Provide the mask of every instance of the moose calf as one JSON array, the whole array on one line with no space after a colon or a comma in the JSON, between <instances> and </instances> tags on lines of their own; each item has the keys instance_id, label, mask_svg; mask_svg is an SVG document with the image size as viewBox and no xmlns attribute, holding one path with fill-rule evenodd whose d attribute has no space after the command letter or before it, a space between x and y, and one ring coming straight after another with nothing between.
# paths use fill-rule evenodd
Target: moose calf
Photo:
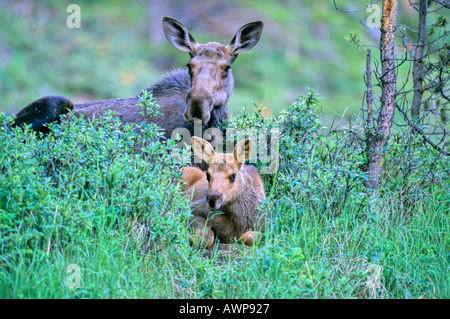
<instances>
[{"instance_id":1,"label":"moose calf","mask_svg":"<svg viewBox=\"0 0 450 319\"><path fill-rule=\"evenodd\" d=\"M192 211L191 226L195 233L194 241L201 242L207 247L211 246L215 236L225 243L236 240L240 241L247 245L252 245L260 239L265 228L266 214L258 209L265 196L263 182L255 167L242 164L251 156L253 149L253 144L251 140L247 139L240 142L236 145L233 153L216 153L210 143L200 138L193 136L192 141L194 154L207 163L209 167L206 173L195 167L186 167L182 169L185 182L185 195L193 195L191 206Z\"/></svg>"}]
</instances>

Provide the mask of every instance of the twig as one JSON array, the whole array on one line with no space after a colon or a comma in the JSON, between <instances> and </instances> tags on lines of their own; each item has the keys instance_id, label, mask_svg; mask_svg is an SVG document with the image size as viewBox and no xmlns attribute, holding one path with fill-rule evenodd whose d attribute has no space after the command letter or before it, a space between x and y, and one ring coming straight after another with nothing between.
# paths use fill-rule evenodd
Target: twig
<instances>
[{"instance_id":1,"label":"twig","mask_svg":"<svg viewBox=\"0 0 450 319\"><path fill-rule=\"evenodd\" d=\"M336 3L336 0L333 0L336 10L343 12L359 12L378 2L382 1L381 0L377 0L373 1L369 4L363 7L363 8L352 10L347 10L339 8Z\"/></svg>"},{"instance_id":2,"label":"twig","mask_svg":"<svg viewBox=\"0 0 450 319\"><path fill-rule=\"evenodd\" d=\"M444 1L436 0L431 0L441 5L445 8L450 9L450 1L448 0L442 0Z\"/></svg>"},{"instance_id":3,"label":"twig","mask_svg":"<svg viewBox=\"0 0 450 319\"><path fill-rule=\"evenodd\" d=\"M423 140L431 146L436 150L442 154L447 155L445 156L450 156L450 152L448 152L443 149L430 140L421 129L417 128L411 121L408 117L406 113L399 107L397 103L395 103L395 106L404 117L405 120L415 133L417 133L421 135Z\"/></svg>"},{"instance_id":4,"label":"twig","mask_svg":"<svg viewBox=\"0 0 450 319\"><path fill-rule=\"evenodd\" d=\"M422 91L423 73L423 61L424 49L426 37L426 28L427 8L427 4L428 0L420 0L419 9L419 24L417 45L416 47L413 66L413 74L414 92L411 110L411 116L413 120L419 118L420 114L420 106L422 103L423 89Z\"/></svg>"},{"instance_id":5,"label":"twig","mask_svg":"<svg viewBox=\"0 0 450 319\"><path fill-rule=\"evenodd\" d=\"M374 121L373 118L373 113L372 108L374 96L373 97L372 83L372 79L371 58L371 50L369 49L367 50L366 59L366 80L367 94L366 98L367 104L367 112L368 116L367 119L367 127L369 130L374 127L373 126Z\"/></svg>"},{"instance_id":6,"label":"twig","mask_svg":"<svg viewBox=\"0 0 450 319\"><path fill-rule=\"evenodd\" d=\"M53 229L55 228L57 212L58 211L58 207L57 205L55 210L54 217L53 225L50 235L48 243L48 246L46 255L48 256L50 252L51 242L52 235L53 233Z\"/></svg>"}]
</instances>

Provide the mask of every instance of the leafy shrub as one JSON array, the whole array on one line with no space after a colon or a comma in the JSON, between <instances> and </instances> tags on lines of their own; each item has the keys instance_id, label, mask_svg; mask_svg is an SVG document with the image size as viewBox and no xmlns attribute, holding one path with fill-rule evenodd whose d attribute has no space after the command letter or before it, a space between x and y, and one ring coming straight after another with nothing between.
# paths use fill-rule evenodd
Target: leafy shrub
<instances>
[{"instance_id":1,"label":"leafy shrub","mask_svg":"<svg viewBox=\"0 0 450 319\"><path fill-rule=\"evenodd\" d=\"M386 155L385 164L385 171L381 186L384 191L388 193L392 199L394 195L396 201L408 211L415 206L415 203L436 194L447 195L450 189L448 182L450 179L450 158L433 149L423 142L421 136L417 134L413 134L409 128L401 131L397 131L392 134L387 147L388 151Z\"/></svg>"},{"instance_id":2,"label":"leafy shrub","mask_svg":"<svg viewBox=\"0 0 450 319\"><path fill-rule=\"evenodd\" d=\"M256 128L269 132L277 131L279 140L279 168L274 175L263 175L267 197L267 205L272 213L274 227L266 238L265 247L251 264L264 271L255 272L257 286L262 289L277 280L280 290L273 288L268 296L283 297L287 296L383 298L399 296L411 298L420 296L445 295L446 280L442 277L448 267L445 263L448 240L448 204L449 159L425 147L418 138L403 131L394 131L386 151L385 173L378 197L367 192L363 184L366 178L363 168L365 163L364 146L358 136L358 118L347 128L330 130L323 127L319 114L317 93L312 90L304 97L300 97L277 117L267 118L262 115L262 108L256 107L254 113L244 109L242 114L231 119L230 127L249 129ZM428 270L416 271L416 260L429 260ZM434 230L433 234L424 231L418 236L412 234L424 226ZM369 283L372 278L377 280L372 287ZM405 259L408 255L408 263L398 262ZM440 249L430 251L430 245ZM292 255L296 261L296 267L292 263ZM286 287L292 288L288 294Z\"/></svg>"},{"instance_id":3,"label":"leafy shrub","mask_svg":"<svg viewBox=\"0 0 450 319\"><path fill-rule=\"evenodd\" d=\"M364 198L362 181L365 177L360 168L363 158L361 151L353 140L353 136L350 130L339 130L332 133L327 133L319 117L318 100L318 93L311 89L306 97L301 96L277 117L267 118L262 115L262 108L256 106L256 111L252 113L244 109L242 115L235 117L230 121L229 126L245 130L257 128L260 132L279 132L277 138L279 142L278 154L279 158L278 171L273 175L264 175L266 187L273 200L271 204L276 206L272 210L279 212L291 211L295 214L301 214L306 206L319 214L330 214L334 217L344 210L347 202L355 199L359 204ZM289 224L289 220L285 220L280 224ZM262 165L257 163L257 167Z\"/></svg>"},{"instance_id":4,"label":"leafy shrub","mask_svg":"<svg viewBox=\"0 0 450 319\"><path fill-rule=\"evenodd\" d=\"M74 246L90 241L97 235L99 229L105 229L112 234L118 230L119 225L128 225L125 229L136 236L136 242L148 249L156 245L169 245L185 238L189 206L178 187L179 172L170 155L174 142L163 143L162 134L156 126L143 123L139 126L124 125L111 113L104 117L88 121L71 115L59 125L49 125L52 133L46 136L38 136L28 128L9 130L8 123L11 119L5 114L1 114L0 145L3 151L0 155L0 228L3 254L16 244L19 237L25 250L41 246L45 252L60 247Z\"/></svg>"},{"instance_id":5,"label":"leafy shrub","mask_svg":"<svg viewBox=\"0 0 450 319\"><path fill-rule=\"evenodd\" d=\"M186 245L189 204L178 188L179 172L170 154L174 141L161 142L161 134L154 125L129 126L120 124L113 114L90 122L73 117L51 127L53 134L39 137L29 129L9 129L10 116L0 115L0 145L4 151L0 156L0 281L5 282L0 295L12 297L91 297L278 298L415 298L448 296L449 208L449 160L424 147L417 137L401 131L394 131L387 150L383 182L378 196L371 196L363 186L364 146L352 127L332 131L323 127L319 114L317 93L311 90L306 96L298 99L277 117L266 118L260 106L231 118L227 124L227 132L232 129L256 132L256 139L268 137L268 156L277 156L277 171L273 174L263 174L267 198L265 204L272 214L273 222L259 246L251 248L236 244L223 251L212 248L207 259L201 250L191 249ZM81 265L83 287L71 290L64 284L67 264ZM142 95L143 112L151 116L158 110L153 108L150 94ZM262 171L268 167L263 161L252 163ZM256 154L260 160L266 155Z\"/></svg>"}]
</instances>

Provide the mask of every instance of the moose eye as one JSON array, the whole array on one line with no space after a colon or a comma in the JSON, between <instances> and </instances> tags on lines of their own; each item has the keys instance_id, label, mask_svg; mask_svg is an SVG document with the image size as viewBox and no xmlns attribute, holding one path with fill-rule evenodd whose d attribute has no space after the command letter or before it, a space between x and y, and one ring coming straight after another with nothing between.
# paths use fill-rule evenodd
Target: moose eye
<instances>
[{"instance_id":1,"label":"moose eye","mask_svg":"<svg viewBox=\"0 0 450 319\"><path fill-rule=\"evenodd\" d=\"M236 178L236 174L232 174L231 176L230 174L230 182L234 182Z\"/></svg>"}]
</instances>

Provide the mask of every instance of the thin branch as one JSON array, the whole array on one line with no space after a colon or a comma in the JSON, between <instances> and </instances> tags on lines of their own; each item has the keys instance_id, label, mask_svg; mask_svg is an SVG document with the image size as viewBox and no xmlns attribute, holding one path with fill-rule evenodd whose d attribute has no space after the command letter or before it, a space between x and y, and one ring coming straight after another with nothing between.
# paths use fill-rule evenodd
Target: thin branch
<instances>
[{"instance_id":1,"label":"thin branch","mask_svg":"<svg viewBox=\"0 0 450 319\"><path fill-rule=\"evenodd\" d=\"M333 0L336 10L343 12L359 12L367 8L372 5L381 1L383 0L377 0L373 1L369 4L363 7L363 8L352 10L347 10L339 8L336 3L336 0Z\"/></svg>"},{"instance_id":2,"label":"thin branch","mask_svg":"<svg viewBox=\"0 0 450 319\"><path fill-rule=\"evenodd\" d=\"M396 102L396 107L399 112L403 115L405 120L409 126L413 129L414 132L420 134L424 142L428 143L431 146L436 150L442 154L447 155L445 156L450 156L450 152L448 152L443 149L430 140L422 130L416 127L408 117L406 113L399 107L397 103Z\"/></svg>"},{"instance_id":3,"label":"thin branch","mask_svg":"<svg viewBox=\"0 0 450 319\"><path fill-rule=\"evenodd\" d=\"M413 73L414 93L411 110L411 116L413 120L419 118L420 114L420 107L422 100L423 92L422 88L423 76L423 65L424 49L426 37L426 32L427 4L428 0L420 0L419 9L419 22L417 46L416 47L413 66Z\"/></svg>"},{"instance_id":4,"label":"thin branch","mask_svg":"<svg viewBox=\"0 0 450 319\"><path fill-rule=\"evenodd\" d=\"M367 121L367 125L368 131L372 129L374 123L372 107L373 101L374 99L372 87L372 79L371 58L371 50L369 49L367 50L366 61L366 78L365 76L367 91L367 115L368 113ZM366 132L367 137L371 133L367 132Z\"/></svg>"},{"instance_id":5,"label":"thin branch","mask_svg":"<svg viewBox=\"0 0 450 319\"><path fill-rule=\"evenodd\" d=\"M450 9L450 1L448 0L442 0L444 1L436 0L431 0L439 4L445 8Z\"/></svg>"}]
</instances>

